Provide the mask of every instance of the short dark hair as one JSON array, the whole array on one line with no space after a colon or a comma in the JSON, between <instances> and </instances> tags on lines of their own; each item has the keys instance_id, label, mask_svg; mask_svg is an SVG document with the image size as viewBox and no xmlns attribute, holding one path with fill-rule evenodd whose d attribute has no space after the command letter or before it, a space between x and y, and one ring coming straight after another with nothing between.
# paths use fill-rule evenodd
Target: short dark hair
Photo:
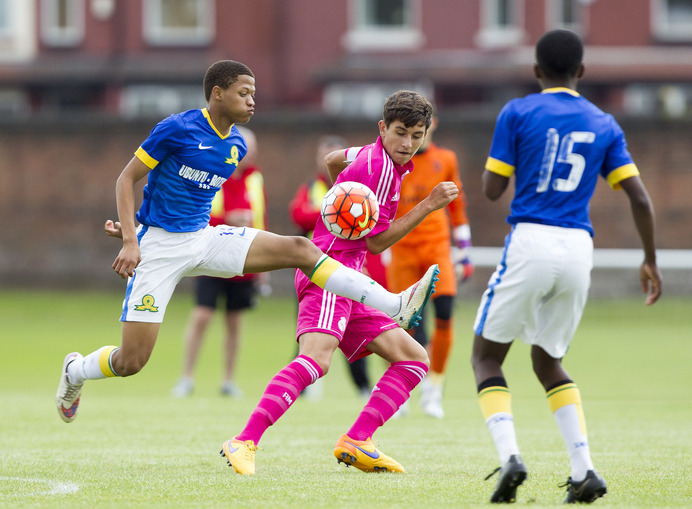
<instances>
[{"instance_id":1,"label":"short dark hair","mask_svg":"<svg viewBox=\"0 0 692 509\"><path fill-rule=\"evenodd\" d=\"M230 60L224 60L216 62L209 67L205 74L203 83L204 93L206 101L210 101L212 89L216 86L226 89L235 82L236 82L239 76L244 75L250 76L254 78L254 74L246 65L236 61Z\"/></svg>"},{"instance_id":2,"label":"short dark hair","mask_svg":"<svg viewBox=\"0 0 692 509\"><path fill-rule=\"evenodd\" d=\"M385 101L383 108L383 121L387 127L393 122L397 120L401 121L405 127L409 128L420 124L424 124L427 130L430 126L432 122L433 112L433 105L423 96L414 91L408 90L399 90L388 97Z\"/></svg>"},{"instance_id":3,"label":"short dark hair","mask_svg":"<svg viewBox=\"0 0 692 509\"><path fill-rule=\"evenodd\" d=\"M582 62L584 50L583 44L580 38L573 32L566 30L553 30L544 34L537 43L535 55L537 64L545 76L549 78L559 78L572 77L576 75Z\"/></svg>"}]
</instances>

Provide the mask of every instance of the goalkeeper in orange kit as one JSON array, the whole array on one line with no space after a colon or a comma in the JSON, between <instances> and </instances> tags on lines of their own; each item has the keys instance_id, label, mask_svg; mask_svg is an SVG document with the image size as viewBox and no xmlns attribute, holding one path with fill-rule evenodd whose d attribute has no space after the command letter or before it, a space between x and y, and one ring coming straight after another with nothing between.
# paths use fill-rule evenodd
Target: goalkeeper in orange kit
<instances>
[{"instance_id":1,"label":"goalkeeper in orange kit","mask_svg":"<svg viewBox=\"0 0 692 509\"><path fill-rule=\"evenodd\" d=\"M415 168L402 182L400 201L396 217L404 216L439 183L445 181L453 181L460 190L459 196L446 207L432 213L410 233L391 247L391 261L387 269L387 281L389 290L396 292L406 288L417 281L431 264L439 264L440 272L436 293L432 296L435 313L434 331L429 345L423 322L414 330L409 331L419 342L428 348L431 361L430 371L422 383L420 404L425 413L437 418L444 418L442 399L445 372L453 341L453 300L457 293L457 284L465 281L472 275L474 268L469 257L471 245L471 234L466 213L466 201L459 175L456 153L432 143L432 134L437 125L437 118L434 118L425 140L412 160Z\"/></svg>"}]
</instances>

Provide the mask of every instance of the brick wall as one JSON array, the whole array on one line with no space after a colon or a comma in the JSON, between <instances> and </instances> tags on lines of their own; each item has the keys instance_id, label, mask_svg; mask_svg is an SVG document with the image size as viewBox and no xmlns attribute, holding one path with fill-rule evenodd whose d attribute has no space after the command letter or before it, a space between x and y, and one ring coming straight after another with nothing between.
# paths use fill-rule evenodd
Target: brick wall
<instances>
[{"instance_id":1,"label":"brick wall","mask_svg":"<svg viewBox=\"0 0 692 509\"><path fill-rule=\"evenodd\" d=\"M119 242L103 235L103 221L116 215L114 192L115 179L156 121L132 123L83 121L66 124L42 122L0 126L0 286L52 286L64 284L80 287L89 286L121 288L123 282L112 273L110 266L119 249ZM628 135L629 145L656 207L659 248L692 248L692 171L689 166L692 123L671 123L627 120L621 122ZM286 214L289 200L299 183L313 175L315 145L318 135L326 133L342 134L353 145L369 143L377 136L375 121L339 123L319 116L254 119L249 126L257 133L260 150L259 160L265 174L270 230L284 234L297 233ZM507 231L504 219L508 211L509 195L495 203L488 202L480 193L480 178L491 139L494 118L470 120L442 117L435 141L456 151L459 157L465 191L467 195L474 243L485 246L500 246ZM592 217L596 231L595 246L605 248L637 248L639 244L625 195L611 190L601 181L592 202Z\"/></svg>"}]
</instances>

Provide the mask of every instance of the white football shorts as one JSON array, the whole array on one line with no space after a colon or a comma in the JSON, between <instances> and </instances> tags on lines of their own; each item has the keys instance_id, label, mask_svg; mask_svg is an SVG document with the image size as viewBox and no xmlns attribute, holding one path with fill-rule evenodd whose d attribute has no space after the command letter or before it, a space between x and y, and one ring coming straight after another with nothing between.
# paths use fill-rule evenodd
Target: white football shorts
<instances>
[{"instance_id":1,"label":"white football shorts","mask_svg":"<svg viewBox=\"0 0 692 509\"><path fill-rule=\"evenodd\" d=\"M210 276L226 278L242 275L248 251L259 230L243 227L232 227L223 225L214 227L209 226L196 232L172 233L160 228L140 225L137 231L141 255L141 261L128 281L122 312L121 321L161 323L168 303L178 282L185 276Z\"/></svg>"},{"instance_id":2,"label":"white football shorts","mask_svg":"<svg viewBox=\"0 0 692 509\"><path fill-rule=\"evenodd\" d=\"M561 358L565 355L581 318L590 286L590 275L593 263L593 241L587 230L528 223L518 223L506 237L502 260L491 277L488 286L481 299L474 325L474 332L488 340L500 343L508 343L517 338L530 345L538 345L554 358Z\"/></svg>"}]
</instances>

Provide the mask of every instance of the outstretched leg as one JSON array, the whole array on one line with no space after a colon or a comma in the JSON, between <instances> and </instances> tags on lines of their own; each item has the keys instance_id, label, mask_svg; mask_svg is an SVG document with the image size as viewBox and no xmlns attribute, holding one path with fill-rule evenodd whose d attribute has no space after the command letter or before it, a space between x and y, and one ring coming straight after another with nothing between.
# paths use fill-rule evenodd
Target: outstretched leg
<instances>
[{"instance_id":1,"label":"outstretched leg","mask_svg":"<svg viewBox=\"0 0 692 509\"><path fill-rule=\"evenodd\" d=\"M315 284L332 293L373 307L386 313L404 328L408 329L416 325L420 318L420 314L434 291L439 271L436 265L431 266L422 278L415 284L400 294L391 293L367 276L346 266L322 253L309 239L297 236L282 236L264 231L258 231L248 251L243 273L254 273L286 268L298 268Z\"/></svg>"}]
</instances>

